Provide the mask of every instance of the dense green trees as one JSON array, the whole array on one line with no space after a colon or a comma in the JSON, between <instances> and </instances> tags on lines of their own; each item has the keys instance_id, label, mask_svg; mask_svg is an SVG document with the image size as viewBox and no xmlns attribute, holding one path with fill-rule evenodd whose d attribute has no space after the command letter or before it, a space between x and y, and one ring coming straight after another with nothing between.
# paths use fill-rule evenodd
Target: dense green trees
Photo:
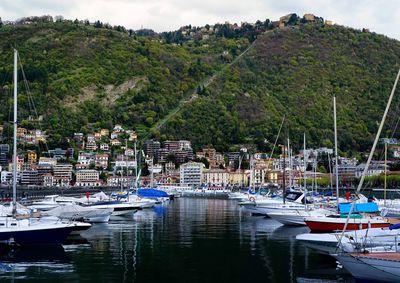
<instances>
[{"instance_id":1,"label":"dense green trees","mask_svg":"<svg viewBox=\"0 0 400 283\"><path fill-rule=\"evenodd\" d=\"M300 23L297 16L290 21L293 26L286 29L273 29L270 21L258 21L255 25L245 24L239 27L227 24L215 24L213 32L209 32L211 26L205 26L207 40L195 34L192 39L178 31L158 35L149 30L127 31L121 27L112 28L98 21L93 25L80 21L51 21L46 17L36 24L11 26L7 25L0 26L0 60L5 63L0 68L1 90L0 117L5 123L9 116L12 74L12 47L17 47L31 92L21 91L21 121L29 128L35 127L26 118L33 112L32 95L37 113L44 115L43 125L50 135L50 142L55 145L64 145L67 137L78 131L88 132L117 123L136 130L141 138L153 136L162 139L190 139L196 148L205 145L211 145L223 151L245 144L263 150L270 150L271 144L264 142L275 139L283 114L287 117L280 143L289 135L295 147L301 147L303 131L306 133L309 146L332 146L333 132L332 97L337 96L340 149L347 151L368 150L386 102L394 77L400 52L399 42L373 33L367 33L338 26L324 26L321 19L316 23ZM389 125L398 118L393 110L389 115ZM252 43L250 50L236 61L237 57ZM189 26L197 33L202 29ZM384 130L389 134L392 130L389 126ZM19 89L24 90L22 80Z\"/></svg>"}]
</instances>

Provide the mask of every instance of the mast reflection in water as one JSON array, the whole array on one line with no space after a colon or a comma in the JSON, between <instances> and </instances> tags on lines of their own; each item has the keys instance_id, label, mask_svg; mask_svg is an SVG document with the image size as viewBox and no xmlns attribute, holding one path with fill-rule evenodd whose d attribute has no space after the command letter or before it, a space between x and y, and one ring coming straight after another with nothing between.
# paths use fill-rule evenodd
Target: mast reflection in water
<instances>
[{"instance_id":1,"label":"mast reflection in water","mask_svg":"<svg viewBox=\"0 0 400 283\"><path fill-rule=\"evenodd\" d=\"M108 223L95 225L83 234L85 241L69 243L58 249L49 248L30 250L19 250L1 253L0 261L12 269L0 271L0 280L21 279L39 282L197 282L329 282L339 280L343 282L353 282L350 275L342 270L336 270L336 263L333 258L313 251L296 242L295 235L307 232L307 228L285 228L273 220L260 217L252 217L239 209L235 201L226 200L179 198L169 204L152 209L139 211L131 219L123 218Z\"/></svg>"}]
</instances>

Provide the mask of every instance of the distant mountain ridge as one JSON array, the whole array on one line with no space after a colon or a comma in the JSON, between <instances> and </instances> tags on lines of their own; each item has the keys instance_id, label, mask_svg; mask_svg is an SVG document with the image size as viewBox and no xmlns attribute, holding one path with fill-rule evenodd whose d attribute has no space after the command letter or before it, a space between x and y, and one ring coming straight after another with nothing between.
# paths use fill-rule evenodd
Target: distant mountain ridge
<instances>
[{"instance_id":1,"label":"distant mountain ridge","mask_svg":"<svg viewBox=\"0 0 400 283\"><path fill-rule=\"evenodd\" d=\"M232 150L244 144L259 150L268 150L277 133L282 117L287 116L281 142L288 136L300 146L303 132L307 135L309 144L313 146L333 146L332 97L337 95L340 149L347 151L367 150L370 145L399 65L400 45L398 41L373 33L351 29L325 22L323 18L290 14L277 21L265 20L239 26L228 23L202 27L184 27L174 32L157 34L147 31L147 35L140 35L140 31L130 31L121 26L111 27L99 22L91 24L87 22L45 19L27 23L0 25L0 78L2 82L0 119L7 123L9 114L13 46L19 50L24 69L38 113L44 115L44 127L50 135L50 144L65 146L74 132L90 132L103 127L110 128L117 123L136 130L140 138L175 139L190 139L196 148L209 145L223 151ZM27 118L31 103L29 95L21 93L21 124L29 128L34 126ZM396 106L390 114L386 135L390 136L398 115ZM399 99L393 104L398 106Z\"/></svg>"}]
</instances>

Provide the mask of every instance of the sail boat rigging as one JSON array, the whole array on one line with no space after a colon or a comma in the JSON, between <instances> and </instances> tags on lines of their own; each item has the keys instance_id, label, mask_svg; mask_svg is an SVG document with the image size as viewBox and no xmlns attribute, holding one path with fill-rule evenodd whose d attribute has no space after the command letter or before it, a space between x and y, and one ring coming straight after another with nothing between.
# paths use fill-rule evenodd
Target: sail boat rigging
<instances>
[{"instance_id":1,"label":"sail boat rigging","mask_svg":"<svg viewBox=\"0 0 400 283\"><path fill-rule=\"evenodd\" d=\"M17 217L17 203L16 199L17 181L16 158L17 160L17 95L18 91L17 87L18 81L17 73L18 53L14 48L14 74L13 78L14 90L14 105L13 128L13 188L12 205L12 216L6 215L0 216L0 241L9 243L10 241L22 246L41 245L61 245L64 240L77 225L77 222L62 222L58 219L50 218L33 218L21 219Z\"/></svg>"}]
</instances>

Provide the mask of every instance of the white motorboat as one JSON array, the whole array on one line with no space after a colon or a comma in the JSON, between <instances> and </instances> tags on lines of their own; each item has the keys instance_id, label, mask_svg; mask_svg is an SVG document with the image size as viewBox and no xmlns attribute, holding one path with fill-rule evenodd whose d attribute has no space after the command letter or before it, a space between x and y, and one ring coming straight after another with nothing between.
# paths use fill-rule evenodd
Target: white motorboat
<instances>
[{"instance_id":1,"label":"white motorboat","mask_svg":"<svg viewBox=\"0 0 400 283\"><path fill-rule=\"evenodd\" d=\"M366 280L369 282L373 281L386 282L400 282L400 253L395 251L393 252L379 252L357 253L347 253L332 255L357 279L362 280Z\"/></svg>"},{"instance_id":2,"label":"white motorboat","mask_svg":"<svg viewBox=\"0 0 400 283\"><path fill-rule=\"evenodd\" d=\"M70 220L87 222L92 223L104 223L109 221L110 217L114 210L113 208L105 208L103 209L91 207L84 207L77 205L63 205L50 210L43 213L44 215L48 215L57 217L61 219L66 219Z\"/></svg>"},{"instance_id":3,"label":"white motorboat","mask_svg":"<svg viewBox=\"0 0 400 283\"><path fill-rule=\"evenodd\" d=\"M135 204L127 202L115 201L101 201L91 204L85 206L88 207L99 209L113 209L112 216L118 216L129 215L134 213L141 209L141 207Z\"/></svg>"},{"instance_id":4,"label":"white motorboat","mask_svg":"<svg viewBox=\"0 0 400 283\"><path fill-rule=\"evenodd\" d=\"M397 244L400 234L400 230L396 229L382 228L372 228L368 229L358 230L352 231L348 231L344 233L341 241L341 245L353 244L354 247L366 247L364 248L380 246L393 246ZM311 233L297 235L295 239L309 247L325 253L337 253L338 242L341 236L341 232L336 233L319 233L315 234Z\"/></svg>"},{"instance_id":5,"label":"white motorboat","mask_svg":"<svg viewBox=\"0 0 400 283\"><path fill-rule=\"evenodd\" d=\"M60 205L56 200L56 198L59 196L57 195L47 195L49 196L45 196L43 200L38 201L34 201L31 205L27 206L29 208L35 210L41 211L45 211L50 210L59 206Z\"/></svg>"},{"instance_id":6,"label":"white motorboat","mask_svg":"<svg viewBox=\"0 0 400 283\"><path fill-rule=\"evenodd\" d=\"M289 209L285 209L281 210L277 209L277 210L270 213L268 213L268 216L273 219L283 224L283 225L292 226L306 226L306 223L304 221L305 217L308 217L316 215L325 215L332 214L332 211L324 209L315 209L317 210L311 209L300 209L302 210L296 209L295 210Z\"/></svg>"}]
</instances>

